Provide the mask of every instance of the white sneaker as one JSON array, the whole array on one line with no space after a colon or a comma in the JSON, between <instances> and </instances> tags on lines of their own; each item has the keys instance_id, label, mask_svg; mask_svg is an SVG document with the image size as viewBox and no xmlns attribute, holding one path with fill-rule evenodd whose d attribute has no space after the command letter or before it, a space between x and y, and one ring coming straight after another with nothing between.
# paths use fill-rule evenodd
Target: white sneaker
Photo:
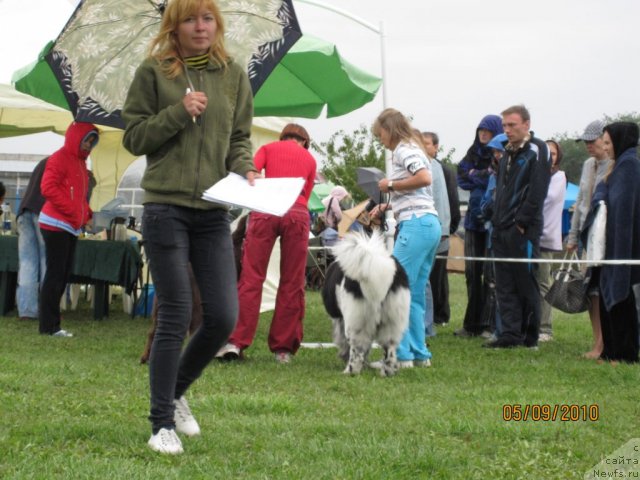
<instances>
[{"instance_id":1,"label":"white sneaker","mask_svg":"<svg viewBox=\"0 0 640 480\"><path fill-rule=\"evenodd\" d=\"M161 428L157 434L151 436L148 442L149 447L153 450L157 452L174 455L183 453L183 448L180 440L174 429Z\"/></svg>"},{"instance_id":2,"label":"white sneaker","mask_svg":"<svg viewBox=\"0 0 640 480\"><path fill-rule=\"evenodd\" d=\"M240 348L235 345L231 343L227 343L216 353L215 358L222 360L237 360L240 358L241 352Z\"/></svg>"},{"instance_id":3,"label":"white sneaker","mask_svg":"<svg viewBox=\"0 0 640 480\"><path fill-rule=\"evenodd\" d=\"M414 361L412 360L408 360L406 361L398 361L398 365L400 369L409 368L413 368L414 366Z\"/></svg>"},{"instance_id":4,"label":"white sneaker","mask_svg":"<svg viewBox=\"0 0 640 480\"><path fill-rule=\"evenodd\" d=\"M413 362L415 367L419 367L426 368L431 367L432 364L430 359L426 359L424 360L414 360Z\"/></svg>"},{"instance_id":5,"label":"white sneaker","mask_svg":"<svg viewBox=\"0 0 640 480\"><path fill-rule=\"evenodd\" d=\"M479 336L479 337L483 339L488 340L492 337L493 333L487 330L483 330Z\"/></svg>"},{"instance_id":6,"label":"white sneaker","mask_svg":"<svg viewBox=\"0 0 640 480\"><path fill-rule=\"evenodd\" d=\"M176 425L176 431L190 437L200 435L201 432L198 424L191 412L187 402L184 396L174 400L175 409L174 412L174 421Z\"/></svg>"},{"instance_id":7,"label":"white sneaker","mask_svg":"<svg viewBox=\"0 0 640 480\"><path fill-rule=\"evenodd\" d=\"M279 351L274 354L276 362L280 364L287 364L291 362L291 353L289 352L283 351Z\"/></svg>"},{"instance_id":8,"label":"white sneaker","mask_svg":"<svg viewBox=\"0 0 640 480\"><path fill-rule=\"evenodd\" d=\"M60 337L69 338L73 337L73 334L65 330L61 329L51 335L55 337Z\"/></svg>"},{"instance_id":9,"label":"white sneaker","mask_svg":"<svg viewBox=\"0 0 640 480\"><path fill-rule=\"evenodd\" d=\"M542 333L540 334L539 335L538 342L546 342L551 341L553 340L553 336L550 334L546 333Z\"/></svg>"}]
</instances>

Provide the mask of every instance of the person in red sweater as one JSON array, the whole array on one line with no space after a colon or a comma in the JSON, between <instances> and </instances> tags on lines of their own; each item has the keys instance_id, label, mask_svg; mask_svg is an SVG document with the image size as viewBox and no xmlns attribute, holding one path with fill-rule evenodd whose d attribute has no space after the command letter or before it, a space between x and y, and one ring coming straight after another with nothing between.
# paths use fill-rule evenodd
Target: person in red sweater
<instances>
[{"instance_id":1,"label":"person in red sweater","mask_svg":"<svg viewBox=\"0 0 640 480\"><path fill-rule=\"evenodd\" d=\"M46 271L41 287L38 312L40 333L60 337L70 337L74 335L61 328L60 300L70 276L77 240L82 228L92 218L92 212L88 204L89 174L85 161L99 140L99 131L92 123L74 122L67 128L64 146L50 156L47 162L41 183L41 191L45 201L39 216L39 224L45 244L46 258Z\"/></svg>"},{"instance_id":2,"label":"person in red sweater","mask_svg":"<svg viewBox=\"0 0 640 480\"><path fill-rule=\"evenodd\" d=\"M259 317L263 284L265 280L270 257L275 241L279 236L282 255L280 265L280 279L276 299L276 303L268 338L268 344L278 363L288 363L299 347L303 336L303 320L305 309L304 287L310 220L307 204L313 188L316 174L316 161L308 151L310 139L306 130L298 124L288 124L281 133L279 141L265 145L259 149L254 158L255 167L259 171L264 170L265 178L301 177L305 179L304 187L294 204L283 217L255 212L250 214L246 233L238 291L240 308L238 322L226 345L216 354L218 358L230 360L240 358L241 352L253 343Z\"/></svg>"}]
</instances>

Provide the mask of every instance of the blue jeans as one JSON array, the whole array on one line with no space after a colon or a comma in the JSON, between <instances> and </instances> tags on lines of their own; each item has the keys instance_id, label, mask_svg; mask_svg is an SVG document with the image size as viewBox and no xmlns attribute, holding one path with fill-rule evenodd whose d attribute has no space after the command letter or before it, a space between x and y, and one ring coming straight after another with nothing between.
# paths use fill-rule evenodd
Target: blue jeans
<instances>
[{"instance_id":1,"label":"blue jeans","mask_svg":"<svg viewBox=\"0 0 640 480\"><path fill-rule=\"evenodd\" d=\"M46 254L44 241L38 223L38 214L26 209L17 219L19 260L18 284L16 297L19 317L38 318L38 298L40 287L46 273Z\"/></svg>"},{"instance_id":2,"label":"blue jeans","mask_svg":"<svg viewBox=\"0 0 640 480\"><path fill-rule=\"evenodd\" d=\"M150 420L155 434L160 428L174 428L174 399L179 398L199 376L225 342L235 326L238 310L236 272L229 216L223 209L201 210L165 204L149 203L144 206L142 223L145 246L158 304L157 326L150 354ZM184 351L182 347L190 322L192 310L192 295L188 272L188 262L192 265L194 275L202 297L203 323L190 339Z\"/></svg>"},{"instance_id":3,"label":"blue jeans","mask_svg":"<svg viewBox=\"0 0 640 480\"><path fill-rule=\"evenodd\" d=\"M411 295L411 301L409 325L397 349L397 356L400 361L416 360L420 361L430 359L432 355L425 343L425 289L435 257L441 234L441 229L437 216L428 214L418 218L414 216L408 220L400 222L398 235L395 242L393 254L404 268L408 276Z\"/></svg>"}]
</instances>

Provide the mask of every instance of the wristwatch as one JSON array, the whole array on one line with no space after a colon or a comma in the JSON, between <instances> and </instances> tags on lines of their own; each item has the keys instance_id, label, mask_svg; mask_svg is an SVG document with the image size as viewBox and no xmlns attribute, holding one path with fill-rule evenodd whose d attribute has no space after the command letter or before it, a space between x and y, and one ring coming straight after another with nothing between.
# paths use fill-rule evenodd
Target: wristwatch
<instances>
[{"instance_id":1,"label":"wristwatch","mask_svg":"<svg viewBox=\"0 0 640 480\"><path fill-rule=\"evenodd\" d=\"M389 181L388 184L388 189L389 191L393 191L393 181Z\"/></svg>"}]
</instances>

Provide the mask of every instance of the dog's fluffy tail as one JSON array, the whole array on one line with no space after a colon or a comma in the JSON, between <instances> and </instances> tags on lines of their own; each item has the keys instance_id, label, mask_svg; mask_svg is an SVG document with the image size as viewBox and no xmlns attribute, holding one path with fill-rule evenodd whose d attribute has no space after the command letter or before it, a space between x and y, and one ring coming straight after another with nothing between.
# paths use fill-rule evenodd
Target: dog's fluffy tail
<instances>
[{"instance_id":1,"label":"dog's fluffy tail","mask_svg":"<svg viewBox=\"0 0 640 480\"><path fill-rule=\"evenodd\" d=\"M370 301L381 302L386 296L393 281L396 270L395 261L387 251L382 233L377 228L371 237L361 232L353 232L348 234L334 247L332 251L345 275L359 283L365 297Z\"/></svg>"}]
</instances>

